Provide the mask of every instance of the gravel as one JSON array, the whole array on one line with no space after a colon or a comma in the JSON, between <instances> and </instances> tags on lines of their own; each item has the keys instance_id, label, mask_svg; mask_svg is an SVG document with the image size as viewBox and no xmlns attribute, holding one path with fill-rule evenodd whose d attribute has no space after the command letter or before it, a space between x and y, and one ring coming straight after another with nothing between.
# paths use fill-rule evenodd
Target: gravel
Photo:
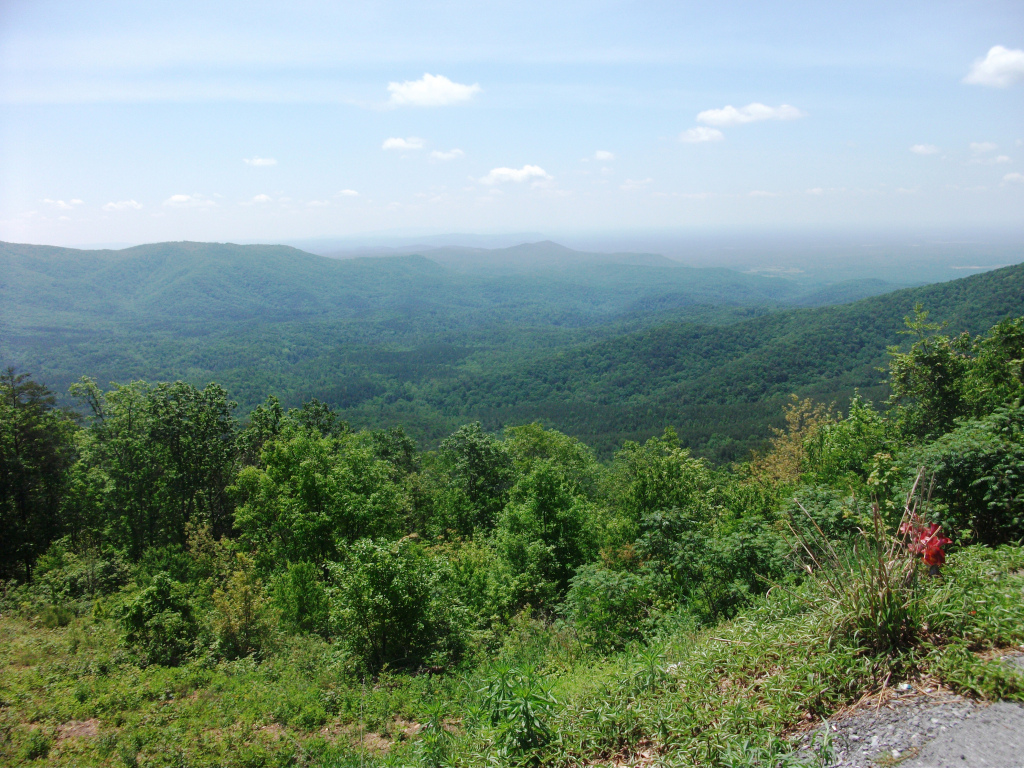
<instances>
[{"instance_id":1,"label":"gravel","mask_svg":"<svg viewBox=\"0 0 1024 768\"><path fill-rule=\"evenodd\" d=\"M895 696L877 707L872 703L864 704L809 733L802 740L801 749L807 749L814 739L820 740L826 727L831 738L834 759L829 768L876 768L895 765L913 766L919 764L915 759L921 752L923 759L940 748L955 748L959 740L980 727L976 722L960 725L989 707L988 703L975 701L941 690L926 689L921 692L904 683L894 689ZM1003 721L1008 717L1016 722L1021 716L1020 705L1000 704L984 720ZM1003 660L1024 670L1024 655L1005 656ZM1024 768L1024 763L1014 758L1005 765ZM1018 725L1014 732L1024 740ZM990 764L1002 766L1005 761ZM1024 754L1023 746L1018 754Z\"/></svg>"}]
</instances>

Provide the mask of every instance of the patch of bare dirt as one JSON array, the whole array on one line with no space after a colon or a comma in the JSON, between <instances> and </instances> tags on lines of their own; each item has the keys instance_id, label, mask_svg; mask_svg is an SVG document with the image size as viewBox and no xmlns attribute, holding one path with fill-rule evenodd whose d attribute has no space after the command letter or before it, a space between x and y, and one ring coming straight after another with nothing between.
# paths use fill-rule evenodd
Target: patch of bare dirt
<instances>
[{"instance_id":1,"label":"patch of bare dirt","mask_svg":"<svg viewBox=\"0 0 1024 768\"><path fill-rule=\"evenodd\" d=\"M90 738L98 736L100 721L95 718L82 721L73 720L59 726L58 730L57 739L59 741L78 738Z\"/></svg>"}]
</instances>

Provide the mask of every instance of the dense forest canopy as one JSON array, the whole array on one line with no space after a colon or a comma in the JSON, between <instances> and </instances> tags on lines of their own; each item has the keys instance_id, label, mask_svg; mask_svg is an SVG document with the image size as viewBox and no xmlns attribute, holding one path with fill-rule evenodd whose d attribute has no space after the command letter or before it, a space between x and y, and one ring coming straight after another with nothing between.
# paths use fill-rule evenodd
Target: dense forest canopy
<instances>
[{"instance_id":1,"label":"dense forest canopy","mask_svg":"<svg viewBox=\"0 0 1024 768\"><path fill-rule=\"evenodd\" d=\"M951 330L981 333L1000 318L1024 313L1024 267L1010 267L947 283L898 291L854 302L894 286L871 280L832 284L685 267L657 256L638 254L582 254L548 242L495 251L449 249L426 256L333 260L281 246L167 243L114 251L92 251L0 244L0 358L34 374L68 404L67 387L85 373L99 382L183 380L201 388L214 380L230 391L243 416L273 392L287 409L317 398L358 428L401 427L422 445L432 448L461 424L479 420L488 431L536 420L585 442L607 460L624 440L644 441L672 425L683 445L718 462L736 461L766 441L790 392L843 404L858 390L877 402L888 396L876 369L885 364L885 347L896 342L900 320L918 301L951 322ZM812 310L792 308L851 302Z\"/></svg>"}]
</instances>

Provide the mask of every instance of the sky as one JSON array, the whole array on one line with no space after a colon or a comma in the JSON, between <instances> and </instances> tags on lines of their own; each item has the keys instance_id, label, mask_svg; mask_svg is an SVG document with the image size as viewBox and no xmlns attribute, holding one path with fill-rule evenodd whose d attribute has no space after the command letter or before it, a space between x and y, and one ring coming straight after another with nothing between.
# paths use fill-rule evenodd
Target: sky
<instances>
[{"instance_id":1,"label":"sky","mask_svg":"<svg viewBox=\"0 0 1024 768\"><path fill-rule=\"evenodd\" d=\"M261 2L0 0L0 240L68 245L189 240L276 241L380 233L405 236L436 233L821 230L947 227L1024 231L1024 3L1011 2L872 2L598 2Z\"/></svg>"}]
</instances>

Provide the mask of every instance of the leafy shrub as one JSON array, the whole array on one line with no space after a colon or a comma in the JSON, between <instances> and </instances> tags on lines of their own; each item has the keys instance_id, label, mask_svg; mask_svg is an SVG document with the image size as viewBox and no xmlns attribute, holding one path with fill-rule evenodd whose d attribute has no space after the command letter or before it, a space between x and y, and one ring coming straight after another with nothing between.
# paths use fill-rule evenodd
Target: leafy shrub
<instances>
[{"instance_id":1,"label":"leafy shrub","mask_svg":"<svg viewBox=\"0 0 1024 768\"><path fill-rule=\"evenodd\" d=\"M124 642L138 652L146 663L173 666L178 665L190 651L197 633L197 626L185 587L165 573L157 573L149 586L137 593L121 610L120 622L124 635Z\"/></svg>"},{"instance_id":2,"label":"leafy shrub","mask_svg":"<svg viewBox=\"0 0 1024 768\"><path fill-rule=\"evenodd\" d=\"M219 653L230 660L260 653L271 638L273 626L269 601L265 594L262 581L256 577L252 562L242 554L237 554L238 569L232 573L225 588L215 590L213 597L215 609L212 619L213 628Z\"/></svg>"},{"instance_id":3,"label":"leafy shrub","mask_svg":"<svg viewBox=\"0 0 1024 768\"><path fill-rule=\"evenodd\" d=\"M66 606L58 605L47 605L40 611L39 618L42 625L48 629L67 626L74 617L74 612Z\"/></svg>"},{"instance_id":4,"label":"leafy shrub","mask_svg":"<svg viewBox=\"0 0 1024 768\"><path fill-rule=\"evenodd\" d=\"M934 476L933 498L943 503L944 509L937 510L937 518L950 532L964 532L981 543L996 544L1024 539L1024 405L1019 401L1011 405L999 408L983 418L961 422L953 431L943 436L921 452L920 461Z\"/></svg>"},{"instance_id":5,"label":"leafy shrub","mask_svg":"<svg viewBox=\"0 0 1024 768\"><path fill-rule=\"evenodd\" d=\"M52 543L47 551L37 561L35 575L39 591L45 592L51 602L75 601L82 598L111 594L126 584L130 575L130 569L118 553L98 548L89 548L76 553L67 537Z\"/></svg>"},{"instance_id":6,"label":"leafy shrub","mask_svg":"<svg viewBox=\"0 0 1024 768\"><path fill-rule=\"evenodd\" d=\"M334 592L332 623L355 657L372 669L379 669L388 663L404 662L410 663L422 657L430 642L428 615L432 577L425 566L424 557L418 546L408 538L395 542L362 539L351 546L343 563L331 568L337 586Z\"/></svg>"},{"instance_id":7,"label":"leafy shrub","mask_svg":"<svg viewBox=\"0 0 1024 768\"><path fill-rule=\"evenodd\" d=\"M294 631L313 633L326 637L329 632L329 603L326 590L319 577L319 570L313 563L307 562L289 563L286 570L275 582L274 599L285 625Z\"/></svg>"},{"instance_id":8,"label":"leafy shrub","mask_svg":"<svg viewBox=\"0 0 1024 768\"><path fill-rule=\"evenodd\" d=\"M804 445L806 450L805 465L817 482L835 485L863 484L872 470L872 460L875 455L885 450L889 441L891 428L882 414L875 410L858 395L851 400L848 416L840 420L822 424L810 434Z\"/></svg>"},{"instance_id":9,"label":"leafy shrub","mask_svg":"<svg viewBox=\"0 0 1024 768\"><path fill-rule=\"evenodd\" d=\"M613 570L592 562L578 569L565 600L563 610L579 629L592 638L595 646L602 650L619 649L632 641L641 639L649 628L655 596L647 577L628 572Z\"/></svg>"}]
</instances>

